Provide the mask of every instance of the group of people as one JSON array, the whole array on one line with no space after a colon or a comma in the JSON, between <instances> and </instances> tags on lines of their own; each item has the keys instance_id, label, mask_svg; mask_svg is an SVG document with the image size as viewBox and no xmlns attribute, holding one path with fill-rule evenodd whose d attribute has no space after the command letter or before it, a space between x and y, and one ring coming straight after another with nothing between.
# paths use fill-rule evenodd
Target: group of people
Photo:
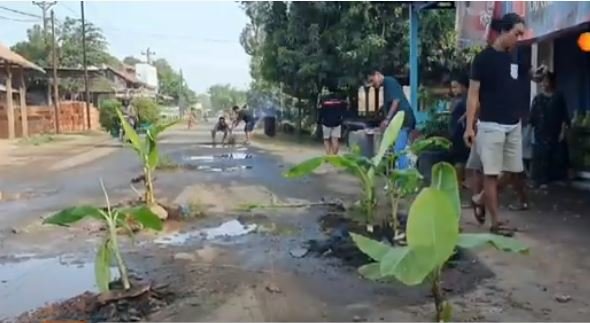
<instances>
[{"instance_id":1,"label":"group of people","mask_svg":"<svg viewBox=\"0 0 590 323\"><path fill-rule=\"evenodd\" d=\"M212 141L213 145L217 144L216 143L216 134L219 132L223 133L222 142L221 140L222 146L226 144L232 134L233 129L239 125L242 121L244 124L245 144L249 143L251 133L254 129L255 121L251 113L247 109L247 105L242 108L233 105L232 110L233 116L232 120L231 125L227 122L225 116L220 116L211 131Z\"/></svg>"},{"instance_id":2,"label":"group of people","mask_svg":"<svg viewBox=\"0 0 590 323\"><path fill-rule=\"evenodd\" d=\"M510 206L512 210L525 210L529 207L524 184L526 176L523 152L523 129L532 129L533 147L531 174L535 184L542 186L559 177L567 168L565 159L555 157L568 155L564 139L569 120L564 98L556 90L555 74L551 72L543 65L534 70L515 61L512 51L525 32L525 21L516 13L508 13L499 20L493 20L492 27L499 33L494 42L475 57L472 63L470 76L454 76L452 83L452 93L458 98L451 113L451 136L453 144L452 158L458 167L458 174L464 187L469 187L472 193L471 203L475 217L480 224L485 224L487 212L491 219L490 232L505 235L512 235L514 230L507 225L507 221L499 221L498 194L504 188L511 185L519 197L519 204ZM411 133L416 125L416 119L399 82L393 77L385 76L378 70L373 70L369 76L369 83L376 88L383 88L383 119L381 129L385 129L398 111L406 112L402 129L393 148L398 153L407 147ZM338 142L341 132L342 114L335 109L338 105L327 99L320 110L320 121L323 126L324 143L328 154L338 154ZM519 85L531 80L540 83L542 92L534 98L530 111L522 107L525 94ZM397 160L397 167L402 169L408 167L409 161L405 155Z\"/></svg>"},{"instance_id":3,"label":"group of people","mask_svg":"<svg viewBox=\"0 0 590 323\"><path fill-rule=\"evenodd\" d=\"M524 20L517 14L509 13L496 22L499 34L493 43L476 56L472 64L469 79L464 76L454 77L452 84L452 92L458 98L451 113L451 136L453 143L453 159L459 171L460 179L464 181L463 168L467 170L468 184L473 194L471 202L476 220L482 224L486 221L486 210L490 215L491 222L490 231L497 234L510 235L515 231L507 225L507 221L500 221L498 213L498 193L511 183L520 201L520 205L510 205L511 210L525 210L529 207L525 189L524 179L526 178L524 149L528 142L523 141L523 134L532 129L533 151L529 172L535 185L543 186L553 179L557 179L556 170L564 170L568 168L563 161L556 158L566 156L565 132L570 123L564 97L556 92L555 75L543 65L533 71L528 67L514 61L511 52L525 31ZM520 107L524 94L518 84L523 80L532 80L541 84L541 93L534 97L530 113ZM525 136L525 140L531 140L530 136Z\"/></svg>"}]
</instances>

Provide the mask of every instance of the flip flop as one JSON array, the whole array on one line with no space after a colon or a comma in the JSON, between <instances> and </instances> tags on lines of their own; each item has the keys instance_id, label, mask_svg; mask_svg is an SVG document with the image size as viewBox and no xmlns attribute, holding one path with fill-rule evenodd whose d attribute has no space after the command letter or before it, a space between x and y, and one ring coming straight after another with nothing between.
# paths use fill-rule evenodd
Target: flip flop
<instances>
[{"instance_id":1,"label":"flip flop","mask_svg":"<svg viewBox=\"0 0 590 323\"><path fill-rule=\"evenodd\" d=\"M500 224L498 224L498 225L490 227L490 233L507 237L513 237L516 230L511 228L505 227Z\"/></svg>"},{"instance_id":2,"label":"flip flop","mask_svg":"<svg viewBox=\"0 0 590 323\"><path fill-rule=\"evenodd\" d=\"M474 217L479 224L482 225L485 223L486 217L486 211L485 206L477 203L472 198L471 201L471 206L473 209L473 213Z\"/></svg>"},{"instance_id":3,"label":"flip flop","mask_svg":"<svg viewBox=\"0 0 590 323\"><path fill-rule=\"evenodd\" d=\"M509 210L514 211L525 211L529 210L529 206L528 203L524 203L516 205L510 204L508 207Z\"/></svg>"}]
</instances>

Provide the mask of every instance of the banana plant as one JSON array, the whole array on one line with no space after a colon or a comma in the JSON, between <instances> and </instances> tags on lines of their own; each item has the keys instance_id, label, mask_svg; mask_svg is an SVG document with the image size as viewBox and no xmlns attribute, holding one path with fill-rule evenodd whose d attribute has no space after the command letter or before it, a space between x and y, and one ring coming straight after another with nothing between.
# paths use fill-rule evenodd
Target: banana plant
<instances>
[{"instance_id":1,"label":"banana plant","mask_svg":"<svg viewBox=\"0 0 590 323\"><path fill-rule=\"evenodd\" d=\"M356 234L351 235L358 248L375 262L359 267L359 272L363 277L373 280L387 280L394 278L409 286L415 286L429 280L434 298L437 322L446 322L451 320L452 309L450 304L445 298L440 285L440 280L443 266L452 255L457 247L472 248L488 245L504 251L522 253L528 252L528 248L518 240L493 234L459 233L460 208L459 191L454 167L446 162L435 164L432 170L432 181L431 186L422 189L410 207L406 231L407 239L407 246L401 247L393 247L387 244Z\"/></svg>"},{"instance_id":2,"label":"banana plant","mask_svg":"<svg viewBox=\"0 0 590 323\"><path fill-rule=\"evenodd\" d=\"M287 178L295 178L308 175L310 174L324 163L328 163L338 168L343 169L359 179L361 184L363 195L361 201L361 205L365 215L365 220L371 231L374 220L374 210L376 203L375 188L377 175L377 170L381 165L388 150L390 150L398 136L404 120L404 112L399 112L394 117L384 132L379 148L375 156L370 159L356 153L341 155L333 155L317 157L309 159L289 169L284 175Z\"/></svg>"},{"instance_id":3,"label":"banana plant","mask_svg":"<svg viewBox=\"0 0 590 323\"><path fill-rule=\"evenodd\" d=\"M158 231L162 230L162 222L146 205L129 208L117 209L111 208L108 195L101 179L100 183L106 200L107 206L106 210L101 209L93 206L77 206L68 208L52 215L44 220L42 223L69 227L68 226L86 218L91 218L102 222L106 224L106 228L105 235L98 249L95 260L95 277L97 286L101 292L108 291L111 278L111 274L110 267L113 260L114 260L118 269L121 281L125 290L131 289L127 268L121 254L118 239L117 232L119 228L123 228L132 239L134 234L129 224L131 222L135 222L141 225L141 227Z\"/></svg>"},{"instance_id":4,"label":"banana plant","mask_svg":"<svg viewBox=\"0 0 590 323\"><path fill-rule=\"evenodd\" d=\"M163 131L177 123L179 121L174 121L167 123L158 123L152 126L147 129L145 138L143 141L123 115L120 110L117 109L116 111L122 125L125 136L131 143L132 148L136 152L142 163L144 176L145 190L144 198L147 205L154 205L156 201L153 183L153 173L160 162L160 158L158 146L158 137Z\"/></svg>"}]
</instances>

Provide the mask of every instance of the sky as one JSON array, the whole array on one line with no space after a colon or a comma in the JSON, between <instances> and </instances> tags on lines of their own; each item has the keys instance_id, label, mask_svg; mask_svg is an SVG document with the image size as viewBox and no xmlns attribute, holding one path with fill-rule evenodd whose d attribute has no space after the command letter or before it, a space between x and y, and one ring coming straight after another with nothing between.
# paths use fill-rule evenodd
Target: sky
<instances>
[{"instance_id":1,"label":"sky","mask_svg":"<svg viewBox=\"0 0 590 323\"><path fill-rule=\"evenodd\" d=\"M166 58L175 69L181 69L189 87L199 93L204 93L212 84L230 84L239 88L246 89L250 81L249 70L249 57L242 48L239 42L240 32L249 20L235 1L180 2L168 1L85 1L85 18L102 29L108 41L111 54L121 59L131 55L145 60L141 55L148 47L154 52L153 59ZM26 39L26 31L37 21L41 25L42 19L11 12L0 8L0 42L10 47L17 42ZM67 17L80 17L80 1L58 1L54 8L55 16L57 20ZM0 1L0 6L40 16L42 11L30 1Z\"/></svg>"}]
</instances>

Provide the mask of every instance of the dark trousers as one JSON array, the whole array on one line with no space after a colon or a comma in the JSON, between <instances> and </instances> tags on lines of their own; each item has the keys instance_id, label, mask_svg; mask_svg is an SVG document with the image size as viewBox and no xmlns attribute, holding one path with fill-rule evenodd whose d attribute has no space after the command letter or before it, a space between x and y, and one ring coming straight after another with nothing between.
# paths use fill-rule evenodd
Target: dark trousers
<instances>
[{"instance_id":1,"label":"dark trousers","mask_svg":"<svg viewBox=\"0 0 590 323\"><path fill-rule=\"evenodd\" d=\"M532 172L532 179L537 184L547 184L552 181L561 180L566 179L568 166L567 145L565 142L549 141L543 141L534 144L533 147Z\"/></svg>"}]
</instances>

